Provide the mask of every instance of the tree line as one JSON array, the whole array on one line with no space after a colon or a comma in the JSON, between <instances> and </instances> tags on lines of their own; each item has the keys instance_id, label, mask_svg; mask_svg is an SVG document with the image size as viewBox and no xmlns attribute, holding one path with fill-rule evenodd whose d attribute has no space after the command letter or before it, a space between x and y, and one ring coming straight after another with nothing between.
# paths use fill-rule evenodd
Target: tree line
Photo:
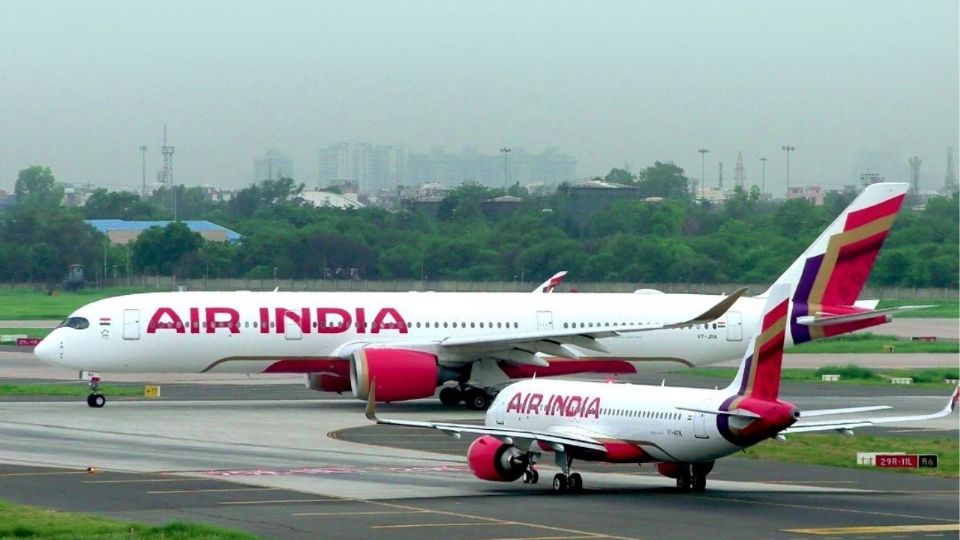
<instances>
[{"instance_id":1,"label":"tree line","mask_svg":"<svg viewBox=\"0 0 960 540\"><path fill-rule=\"evenodd\" d=\"M588 216L578 209L570 189L532 195L516 184L507 191L522 198L511 212L487 212L483 203L505 191L468 183L451 190L431 213L412 208L389 211L377 207L345 210L308 205L301 196L304 186L288 178L262 181L241 190L228 202L211 202L199 188L160 189L147 199L133 193L96 190L82 208L61 207L62 190L48 167L34 166L20 171L15 189L16 204L0 217L0 280L42 282L53 288L62 280L70 264L85 264L88 274L119 278L129 274L158 274L192 278L371 279L539 281L563 268L582 281L660 282L772 282L856 195L844 192L831 192L822 207L803 200L767 201L756 188L738 191L721 205L695 201L681 168L658 162L635 175L616 168L604 179L631 187L636 196L622 199ZM909 198L895 223L870 278L871 285L957 288L960 233L958 194L952 196L931 198L919 209ZM170 220L175 196L180 219L205 219L237 231L244 237L237 244L205 240L181 223L149 229L129 245L112 245L83 219Z\"/></svg>"}]
</instances>

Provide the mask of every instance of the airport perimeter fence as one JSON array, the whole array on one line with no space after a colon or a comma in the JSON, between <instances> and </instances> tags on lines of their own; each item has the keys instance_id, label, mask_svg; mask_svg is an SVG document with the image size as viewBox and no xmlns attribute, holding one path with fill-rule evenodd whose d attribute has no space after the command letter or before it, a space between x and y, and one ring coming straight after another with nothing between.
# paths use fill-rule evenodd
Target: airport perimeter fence
<instances>
[{"instance_id":1,"label":"airport perimeter fence","mask_svg":"<svg viewBox=\"0 0 960 540\"><path fill-rule=\"evenodd\" d=\"M239 290L262 291L277 289L281 291L306 291L329 292L335 291L428 292L529 292L541 282L514 281L504 282L482 281L478 282L445 280L441 281L399 280L384 281L362 280L311 280L224 278L214 279L187 279L170 276L132 276L107 280L102 283L88 283L87 288L124 287L156 291ZM750 295L760 294L768 288L769 284L705 283L635 283L613 282L582 282L566 281L558 288L558 292L632 293L636 291L658 291L666 293L723 294L732 292L742 287L748 287ZM958 300L960 293L957 289L940 288L881 287L866 286L859 298L890 300ZM2 283L0 289L28 289L45 290L42 283Z\"/></svg>"}]
</instances>

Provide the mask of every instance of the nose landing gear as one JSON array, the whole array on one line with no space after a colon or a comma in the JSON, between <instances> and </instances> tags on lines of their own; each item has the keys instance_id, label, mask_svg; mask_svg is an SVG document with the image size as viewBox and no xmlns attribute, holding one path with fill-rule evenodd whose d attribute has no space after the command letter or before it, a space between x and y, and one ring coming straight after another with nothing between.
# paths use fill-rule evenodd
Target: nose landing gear
<instances>
[{"instance_id":1,"label":"nose landing gear","mask_svg":"<svg viewBox=\"0 0 960 540\"><path fill-rule=\"evenodd\" d=\"M91 372L81 372L81 377L89 380L90 393L87 398L87 403L90 408L102 408L106 402L105 396L98 391L99 387L100 378L99 374Z\"/></svg>"}]
</instances>

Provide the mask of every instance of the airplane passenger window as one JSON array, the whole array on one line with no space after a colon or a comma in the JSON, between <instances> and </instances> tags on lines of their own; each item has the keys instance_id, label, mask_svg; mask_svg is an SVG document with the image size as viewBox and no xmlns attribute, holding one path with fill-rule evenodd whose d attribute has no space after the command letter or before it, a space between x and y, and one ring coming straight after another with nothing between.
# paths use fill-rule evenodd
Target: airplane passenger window
<instances>
[{"instance_id":1,"label":"airplane passenger window","mask_svg":"<svg viewBox=\"0 0 960 540\"><path fill-rule=\"evenodd\" d=\"M448 323L446 322L444 322L443 325L444 328L447 328L448 327Z\"/></svg>"},{"instance_id":2,"label":"airplane passenger window","mask_svg":"<svg viewBox=\"0 0 960 540\"><path fill-rule=\"evenodd\" d=\"M457 323L455 322L453 322L452 325L453 328L457 328Z\"/></svg>"},{"instance_id":3,"label":"airplane passenger window","mask_svg":"<svg viewBox=\"0 0 960 540\"><path fill-rule=\"evenodd\" d=\"M518 328L518 323L516 322L514 322L514 328Z\"/></svg>"},{"instance_id":4,"label":"airplane passenger window","mask_svg":"<svg viewBox=\"0 0 960 540\"><path fill-rule=\"evenodd\" d=\"M475 323L471 322L470 324L470 328L474 328L475 327Z\"/></svg>"},{"instance_id":5,"label":"airplane passenger window","mask_svg":"<svg viewBox=\"0 0 960 540\"><path fill-rule=\"evenodd\" d=\"M69 317L59 326L63 327L67 327L75 329L84 329L89 327L89 322L86 318L80 317Z\"/></svg>"},{"instance_id":6,"label":"airplane passenger window","mask_svg":"<svg viewBox=\"0 0 960 540\"><path fill-rule=\"evenodd\" d=\"M253 327L256 328L258 328L258 322L254 321L253 323Z\"/></svg>"}]
</instances>

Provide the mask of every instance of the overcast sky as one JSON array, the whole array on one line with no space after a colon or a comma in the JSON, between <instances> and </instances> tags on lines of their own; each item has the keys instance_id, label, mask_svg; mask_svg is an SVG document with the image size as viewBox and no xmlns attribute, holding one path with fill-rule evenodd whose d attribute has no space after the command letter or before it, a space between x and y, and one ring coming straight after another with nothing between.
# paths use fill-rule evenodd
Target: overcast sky
<instances>
[{"instance_id":1,"label":"overcast sky","mask_svg":"<svg viewBox=\"0 0 960 540\"><path fill-rule=\"evenodd\" d=\"M317 148L341 141L401 144L416 152L439 144L454 152L468 145L490 153L507 144L536 152L553 145L579 159L579 176L605 175L611 167L629 164L635 171L658 160L678 163L691 176L700 176L700 147L707 147L707 179L716 183L718 161L724 161L724 179L731 182L738 150L742 151L749 183L759 182L761 156L767 156L767 186L784 191L785 143L797 147L791 157L791 182L837 185L853 182L861 170L877 171L891 180L907 180L909 156L922 157L923 188L943 185L947 145L958 146L959 99L958 0L775 1L471 2L439 1L76 1L0 0L0 188L11 189L18 171L30 164L50 165L59 180L118 187L140 184L140 145L147 144L148 178L159 168L163 125L167 123L178 183L241 186L252 180L252 161L272 146L292 157L299 181L317 183Z\"/></svg>"}]
</instances>

